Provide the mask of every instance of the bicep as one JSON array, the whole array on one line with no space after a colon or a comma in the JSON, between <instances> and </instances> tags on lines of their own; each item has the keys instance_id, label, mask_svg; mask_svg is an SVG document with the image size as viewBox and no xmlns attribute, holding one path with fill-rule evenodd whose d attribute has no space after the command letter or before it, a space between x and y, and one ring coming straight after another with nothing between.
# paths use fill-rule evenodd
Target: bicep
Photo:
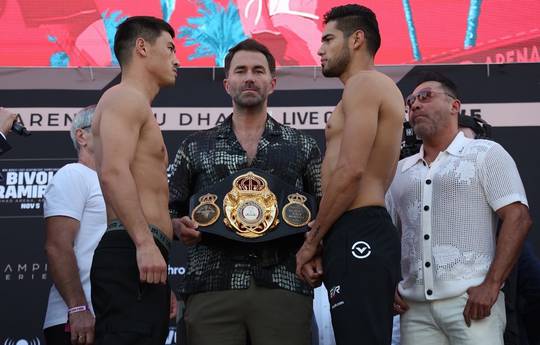
<instances>
[{"instance_id":1,"label":"bicep","mask_svg":"<svg viewBox=\"0 0 540 345\"><path fill-rule=\"evenodd\" d=\"M340 159L341 163L345 162L349 165L353 164L356 169L363 171L367 163L377 132L380 101L380 97L373 91L359 92L353 88L346 88L343 95L342 106L344 118L342 138L340 152Z\"/></svg>"},{"instance_id":2,"label":"bicep","mask_svg":"<svg viewBox=\"0 0 540 345\"><path fill-rule=\"evenodd\" d=\"M514 202L498 209L496 212L499 218L503 221L511 219L515 220L519 220L524 218L528 218L529 211L527 206L519 202Z\"/></svg>"},{"instance_id":3,"label":"bicep","mask_svg":"<svg viewBox=\"0 0 540 345\"><path fill-rule=\"evenodd\" d=\"M144 122L139 110L132 109L124 108L109 110L103 110L101 118L99 131L100 135L101 157L101 169L106 169L123 166L132 162L134 157L141 128Z\"/></svg>"},{"instance_id":4,"label":"bicep","mask_svg":"<svg viewBox=\"0 0 540 345\"><path fill-rule=\"evenodd\" d=\"M60 246L72 246L80 227L80 223L77 219L65 216L53 216L45 219L46 239L47 245Z\"/></svg>"}]
</instances>

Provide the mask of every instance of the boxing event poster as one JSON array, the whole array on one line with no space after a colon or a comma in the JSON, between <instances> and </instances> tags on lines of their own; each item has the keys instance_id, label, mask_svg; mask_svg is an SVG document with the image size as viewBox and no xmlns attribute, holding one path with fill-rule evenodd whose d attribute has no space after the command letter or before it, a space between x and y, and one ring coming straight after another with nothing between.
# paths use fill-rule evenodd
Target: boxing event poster
<instances>
[{"instance_id":1,"label":"boxing event poster","mask_svg":"<svg viewBox=\"0 0 540 345\"><path fill-rule=\"evenodd\" d=\"M174 28L177 53L182 66L221 66L228 49L245 38L252 37L267 45L274 54L279 66L307 66L320 65L317 53L320 43L324 14L334 6L351 3L347 0L159 0L137 1L101 0L0 0L0 48L0 66L54 66L58 67L113 66L118 64L112 48L117 25L128 17L136 15L149 15L164 19ZM540 11L540 2L536 0L494 1L417 0L387 1L368 0L361 2L377 14L383 44L375 60L377 64L502 63L525 62L540 62L540 26L537 15Z\"/></svg>"}]
</instances>

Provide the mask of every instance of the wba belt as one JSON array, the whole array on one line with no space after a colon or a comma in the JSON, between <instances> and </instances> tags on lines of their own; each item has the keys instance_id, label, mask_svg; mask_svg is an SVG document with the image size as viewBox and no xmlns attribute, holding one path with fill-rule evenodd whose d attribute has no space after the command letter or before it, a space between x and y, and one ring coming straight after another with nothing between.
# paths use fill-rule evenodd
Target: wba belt
<instances>
[{"instance_id":1,"label":"wba belt","mask_svg":"<svg viewBox=\"0 0 540 345\"><path fill-rule=\"evenodd\" d=\"M266 172L256 169L244 169L228 177L222 181L192 196L190 200L190 211L192 220L199 224L198 231L243 242L264 242L283 237L300 234L307 231L307 225L315 215L316 209L315 198L307 193L299 192L294 188L277 177Z\"/></svg>"}]
</instances>

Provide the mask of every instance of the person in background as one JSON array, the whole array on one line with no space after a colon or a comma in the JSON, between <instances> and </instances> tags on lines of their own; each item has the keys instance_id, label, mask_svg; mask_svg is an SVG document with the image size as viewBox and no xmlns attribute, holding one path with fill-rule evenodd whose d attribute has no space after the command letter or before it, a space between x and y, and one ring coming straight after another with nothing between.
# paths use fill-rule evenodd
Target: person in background
<instances>
[{"instance_id":1,"label":"person in background","mask_svg":"<svg viewBox=\"0 0 540 345\"><path fill-rule=\"evenodd\" d=\"M10 150L11 146L7 140L7 135L10 131L12 126L16 119L16 114L15 114L4 108L0 108L0 155Z\"/></svg>"},{"instance_id":2,"label":"person in background","mask_svg":"<svg viewBox=\"0 0 540 345\"><path fill-rule=\"evenodd\" d=\"M94 252L106 228L106 218L105 205L95 168L93 136L91 132L91 124L96 106L90 106L77 113L71 125L70 135L78 156L78 161L64 166L55 174L44 195L44 212L46 237L45 246L49 270L53 283L50 291L44 323L44 334L46 343L51 345L72 344L92 344L94 339L94 328L95 320L91 300L90 269Z\"/></svg>"}]
</instances>

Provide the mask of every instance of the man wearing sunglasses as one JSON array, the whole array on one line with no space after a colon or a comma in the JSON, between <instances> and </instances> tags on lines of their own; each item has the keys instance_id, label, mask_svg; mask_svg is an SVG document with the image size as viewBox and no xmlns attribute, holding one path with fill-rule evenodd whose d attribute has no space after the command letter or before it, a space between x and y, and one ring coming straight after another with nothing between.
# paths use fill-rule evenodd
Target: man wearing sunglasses
<instances>
[{"instance_id":1,"label":"man wearing sunglasses","mask_svg":"<svg viewBox=\"0 0 540 345\"><path fill-rule=\"evenodd\" d=\"M466 138L458 128L460 105L455 84L442 75L431 73L423 76L406 102L409 109L409 119L415 132L423 141L420 152L400 161L386 200L402 232L402 279L396 292L394 310L401 315L401 341L403 345L441 344L502 345L506 320L503 294L500 289L517 259L522 244L531 224L525 191L514 161L500 145L492 141ZM498 217L502 223L497 243L495 242Z\"/></svg>"},{"instance_id":2,"label":"man wearing sunglasses","mask_svg":"<svg viewBox=\"0 0 540 345\"><path fill-rule=\"evenodd\" d=\"M328 77L339 77L344 85L343 97L336 107L326 127L326 151L321 174L323 195L318 214L304 243L297 255L297 274L307 280L312 272L316 271L312 258L317 255L317 248L324 236L323 268L325 285L329 292L332 320L337 344L390 344L392 331L392 311L393 297L399 278L399 261L400 257L399 236L384 206L385 193L392 180L399 155L404 109L402 95L392 80L374 69L374 58L381 41L376 16L370 9L359 5L346 5L333 8L325 15L325 27L319 52L323 74Z\"/></svg>"}]
</instances>

